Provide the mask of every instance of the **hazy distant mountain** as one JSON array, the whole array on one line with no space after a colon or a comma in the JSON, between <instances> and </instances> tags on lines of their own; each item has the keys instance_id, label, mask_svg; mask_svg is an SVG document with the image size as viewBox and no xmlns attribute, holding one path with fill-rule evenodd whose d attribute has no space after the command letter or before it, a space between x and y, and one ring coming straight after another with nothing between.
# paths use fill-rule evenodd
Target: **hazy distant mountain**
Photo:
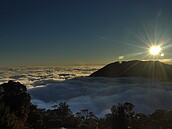
<instances>
[{"instance_id":1,"label":"hazy distant mountain","mask_svg":"<svg viewBox=\"0 0 172 129\"><path fill-rule=\"evenodd\" d=\"M122 63L120 62L116 62L109 64L97 71L91 74L90 77L143 77L155 79L158 79L162 81L172 81L172 65L165 64L161 62L157 61L143 61L135 60L133 61L123 61Z\"/></svg>"}]
</instances>

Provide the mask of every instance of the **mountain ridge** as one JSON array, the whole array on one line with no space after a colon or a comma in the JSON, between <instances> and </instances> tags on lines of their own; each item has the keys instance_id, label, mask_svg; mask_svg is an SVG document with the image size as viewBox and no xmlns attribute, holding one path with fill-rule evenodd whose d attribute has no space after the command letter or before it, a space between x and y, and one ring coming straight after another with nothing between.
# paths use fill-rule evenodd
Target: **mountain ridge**
<instances>
[{"instance_id":1,"label":"mountain ridge","mask_svg":"<svg viewBox=\"0 0 172 129\"><path fill-rule=\"evenodd\" d=\"M133 60L131 61L127 61L117 62L111 63L107 65L95 72L90 75L89 77L113 77L111 78L120 77L143 77L147 78L156 79L163 81L172 81L172 65L166 64L159 61L145 61L137 60Z\"/></svg>"}]
</instances>

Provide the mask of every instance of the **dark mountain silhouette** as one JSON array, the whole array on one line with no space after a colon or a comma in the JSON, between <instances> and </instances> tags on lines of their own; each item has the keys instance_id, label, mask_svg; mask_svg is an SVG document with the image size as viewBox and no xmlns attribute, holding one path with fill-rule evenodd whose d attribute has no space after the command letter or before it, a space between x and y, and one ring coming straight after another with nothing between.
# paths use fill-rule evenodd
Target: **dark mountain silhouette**
<instances>
[{"instance_id":1,"label":"dark mountain silhouette","mask_svg":"<svg viewBox=\"0 0 172 129\"><path fill-rule=\"evenodd\" d=\"M147 78L156 79L163 81L172 81L172 65L166 64L159 61L144 61L135 60L131 61L123 61L122 63L120 62L116 62L109 64L97 71L91 74L90 77L143 77Z\"/></svg>"}]
</instances>

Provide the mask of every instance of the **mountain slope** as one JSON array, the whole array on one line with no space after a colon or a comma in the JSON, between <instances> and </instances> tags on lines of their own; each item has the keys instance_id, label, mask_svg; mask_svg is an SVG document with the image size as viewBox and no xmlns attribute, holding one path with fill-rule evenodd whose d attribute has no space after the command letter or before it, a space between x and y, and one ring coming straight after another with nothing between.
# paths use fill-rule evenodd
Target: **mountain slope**
<instances>
[{"instance_id":1,"label":"mountain slope","mask_svg":"<svg viewBox=\"0 0 172 129\"><path fill-rule=\"evenodd\" d=\"M162 81L172 81L172 65L165 64L161 62L157 61L143 61L135 60L133 61L125 61L121 63L117 62L112 63L107 65L99 70L91 74L90 77L143 77L147 78L158 79Z\"/></svg>"}]
</instances>

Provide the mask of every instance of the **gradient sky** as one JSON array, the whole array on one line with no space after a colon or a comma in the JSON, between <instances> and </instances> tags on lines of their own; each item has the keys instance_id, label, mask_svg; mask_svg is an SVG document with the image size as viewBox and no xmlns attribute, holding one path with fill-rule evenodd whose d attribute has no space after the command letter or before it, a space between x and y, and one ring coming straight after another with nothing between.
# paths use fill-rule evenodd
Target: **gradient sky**
<instances>
[{"instance_id":1,"label":"gradient sky","mask_svg":"<svg viewBox=\"0 0 172 129\"><path fill-rule=\"evenodd\" d=\"M95 0L0 0L0 65L22 65L39 64L43 65L50 64L102 64L116 61L122 55L126 60L135 59L143 59L147 50L140 47L148 47L151 41L163 42L164 48L166 53L164 58L171 58L170 49L172 30L172 0Z\"/></svg>"}]
</instances>

